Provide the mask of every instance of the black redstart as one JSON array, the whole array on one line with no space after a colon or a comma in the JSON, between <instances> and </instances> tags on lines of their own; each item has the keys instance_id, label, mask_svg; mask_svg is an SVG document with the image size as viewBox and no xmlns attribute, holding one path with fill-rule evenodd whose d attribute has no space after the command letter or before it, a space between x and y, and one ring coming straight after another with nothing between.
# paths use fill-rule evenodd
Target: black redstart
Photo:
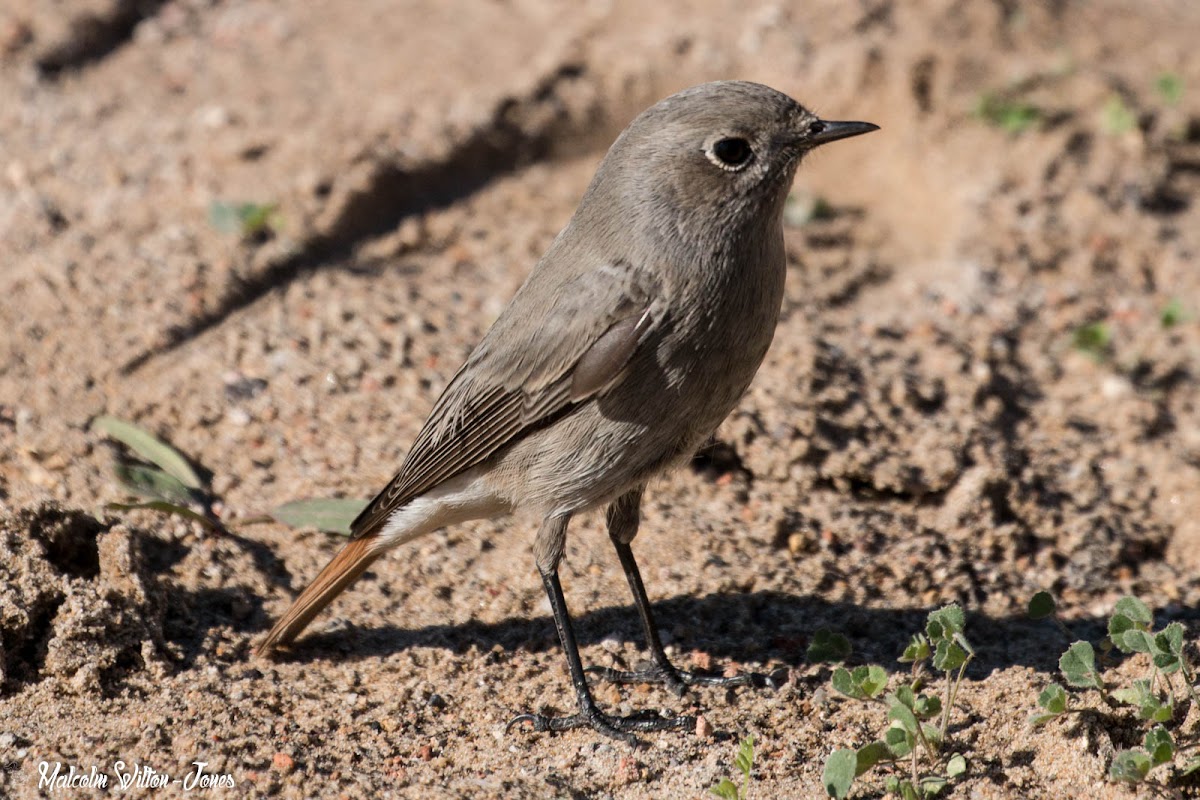
<instances>
[{"instance_id":1,"label":"black redstart","mask_svg":"<svg viewBox=\"0 0 1200 800\"><path fill-rule=\"evenodd\" d=\"M781 216L797 165L805 153L819 145L876 130L872 123L823 121L784 94L759 84L732 81L703 84L671 96L639 115L611 146L569 223L440 396L396 476L353 523L353 537L310 584L257 648L260 654L291 642L324 607L388 549L453 523L529 510L542 519L533 548L578 699L579 712L569 717L518 716L540 731L587 727L632 742L633 732L690 727L694 718L642 714L617 718L601 712L589 691L558 575L569 520L578 513L607 505L607 526L636 603L654 666L640 672L601 671L609 680L663 683L680 695L688 684L719 684L737 680L678 671L665 655L631 548L645 484L655 474L690 457L734 407L759 367L773 337L784 291L785 261Z\"/></svg>"}]
</instances>

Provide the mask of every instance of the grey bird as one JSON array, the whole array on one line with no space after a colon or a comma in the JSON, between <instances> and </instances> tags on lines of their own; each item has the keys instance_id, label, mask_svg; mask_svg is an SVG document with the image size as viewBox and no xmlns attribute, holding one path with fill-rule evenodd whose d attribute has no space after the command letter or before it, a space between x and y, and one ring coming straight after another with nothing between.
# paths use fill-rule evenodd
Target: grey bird
<instances>
[{"instance_id":1,"label":"grey bird","mask_svg":"<svg viewBox=\"0 0 1200 800\"><path fill-rule=\"evenodd\" d=\"M607 506L607 526L640 616L653 666L640 672L599 671L609 681L662 683L680 696L692 684L722 685L740 680L676 670L664 652L630 544L638 532L640 502L648 479L693 455L734 407L755 375L773 338L784 292L785 270L782 212L798 163L807 152L820 145L878 129L872 123L823 121L786 95L757 83L728 81L703 84L672 95L639 115L611 146L570 221L440 396L396 476L352 524L353 537L299 597L257 648L260 655L293 641L314 616L390 548L451 524L523 510L542 519L532 549L548 597L578 701L579 713L561 718L525 713L514 720L544 731L586 727L633 743L635 731L689 728L695 718L643 713L621 718L601 712L590 693L558 575L569 521L574 514Z\"/></svg>"}]
</instances>

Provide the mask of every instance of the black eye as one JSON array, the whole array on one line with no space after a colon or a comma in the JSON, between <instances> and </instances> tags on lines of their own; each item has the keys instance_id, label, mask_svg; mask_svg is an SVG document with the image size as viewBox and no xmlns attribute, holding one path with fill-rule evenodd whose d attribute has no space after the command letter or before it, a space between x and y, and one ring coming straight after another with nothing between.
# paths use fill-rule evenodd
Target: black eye
<instances>
[{"instance_id":1,"label":"black eye","mask_svg":"<svg viewBox=\"0 0 1200 800\"><path fill-rule=\"evenodd\" d=\"M816 121L809 126L808 135L817 135L821 133L825 130L825 123L821 121Z\"/></svg>"},{"instance_id":2,"label":"black eye","mask_svg":"<svg viewBox=\"0 0 1200 800\"><path fill-rule=\"evenodd\" d=\"M716 141L711 148L711 153L721 167L728 168L735 168L743 166L752 158L753 152L750 145L744 138L726 138Z\"/></svg>"}]
</instances>

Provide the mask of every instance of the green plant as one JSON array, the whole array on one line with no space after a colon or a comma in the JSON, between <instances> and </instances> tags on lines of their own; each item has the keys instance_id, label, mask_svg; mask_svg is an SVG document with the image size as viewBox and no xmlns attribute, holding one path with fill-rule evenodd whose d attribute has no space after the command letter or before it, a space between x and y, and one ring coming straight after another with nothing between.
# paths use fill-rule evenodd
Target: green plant
<instances>
[{"instance_id":1,"label":"green plant","mask_svg":"<svg viewBox=\"0 0 1200 800\"><path fill-rule=\"evenodd\" d=\"M1188 655L1184 628L1180 622L1172 622L1156 632L1152 611L1136 597L1127 596L1118 600L1108 620L1107 635L1100 645L1100 657L1091 641L1072 642L1059 661L1059 669L1070 689L1095 691L1107 708L1131 707L1137 719L1155 725L1146 734L1143 749L1123 750L1116 755L1110 768L1112 780L1134 783L1142 781L1157 767L1172 764L1177 754L1194 753L1200 750L1200 743L1194 735L1177 743L1165 726L1175 723L1179 700L1190 700L1193 705L1200 705L1196 684L1196 670ZM1030 725L1039 726L1065 715L1095 712L1078 702L1079 696L1057 683L1050 683L1037 697L1039 710L1030 716ZM1146 672L1126 685L1118 685L1113 677L1106 680L1101 664L1115 651L1129 656L1145 658ZM1200 770L1200 756L1194 755L1181 766L1181 775ZM1045 608L1040 599L1037 607Z\"/></svg>"},{"instance_id":2,"label":"green plant","mask_svg":"<svg viewBox=\"0 0 1200 800\"><path fill-rule=\"evenodd\" d=\"M181 517L196 522L213 531L225 531L225 527L213 510L216 499L203 470L197 470L193 461L143 428L111 416L104 415L94 418L91 431L111 438L120 444L113 467L113 474L122 489L140 499L134 502L111 502L105 509L117 511L148 510ZM365 500L342 498L315 498L292 501L271 510L267 516L247 519L242 524L274 520L293 527L307 527L348 536L351 522L367 504Z\"/></svg>"},{"instance_id":3,"label":"green plant","mask_svg":"<svg viewBox=\"0 0 1200 800\"><path fill-rule=\"evenodd\" d=\"M1182 78L1177 73L1163 73L1156 78L1155 83L1155 89L1163 101L1169 105L1177 105L1182 98L1184 90L1184 86Z\"/></svg>"},{"instance_id":4,"label":"green plant","mask_svg":"<svg viewBox=\"0 0 1200 800\"><path fill-rule=\"evenodd\" d=\"M1135 129L1138 122L1136 113L1129 107L1120 95L1115 94L1110 96L1106 102L1102 112L1103 124L1106 131L1114 135L1122 135Z\"/></svg>"},{"instance_id":5,"label":"green plant","mask_svg":"<svg viewBox=\"0 0 1200 800\"><path fill-rule=\"evenodd\" d=\"M929 613L924 631L913 636L899 660L912 663L912 679L884 696L888 681L885 671L879 665L863 665L850 670L840 666L832 675L831 685L840 693L853 699L882 703L886 708L887 726L881 738L856 749L838 749L828 757L823 774L823 783L829 796L841 799L848 796L854 780L877 765L909 763L907 775L888 775L885 779L885 789L908 800L939 795L953 780L966 773L967 763L961 754L947 752L946 737L951 713L967 665L975 653L964 634L965 618L960 606L952 604ZM924 681L921 675L926 661L945 676L945 699L935 693L923 693Z\"/></svg>"},{"instance_id":6,"label":"green plant","mask_svg":"<svg viewBox=\"0 0 1200 800\"><path fill-rule=\"evenodd\" d=\"M1160 314L1160 323L1162 328L1168 329L1189 320L1190 316L1185 309L1181 301L1177 298L1172 298L1163 308Z\"/></svg>"},{"instance_id":7,"label":"green plant","mask_svg":"<svg viewBox=\"0 0 1200 800\"><path fill-rule=\"evenodd\" d=\"M849 641L843 634L832 632L824 627L815 632L806 651L806 659L811 663L828 663L845 661L851 655L852 649Z\"/></svg>"},{"instance_id":8,"label":"green plant","mask_svg":"<svg viewBox=\"0 0 1200 800\"><path fill-rule=\"evenodd\" d=\"M754 760L754 739L753 735L747 735L739 744L738 750L734 758L734 767L742 773L743 779L740 787L729 778L724 778L710 789L711 793L726 800L745 800L749 796Z\"/></svg>"},{"instance_id":9,"label":"green plant","mask_svg":"<svg viewBox=\"0 0 1200 800\"><path fill-rule=\"evenodd\" d=\"M978 97L974 111L976 117L1011 134L1020 134L1041 123L1045 115L1041 108L1020 98L1007 93L987 92Z\"/></svg>"},{"instance_id":10,"label":"green plant","mask_svg":"<svg viewBox=\"0 0 1200 800\"><path fill-rule=\"evenodd\" d=\"M786 198L783 214L784 224L790 227L800 227L815 222L825 221L835 218L836 212L830 203L821 196L802 193L792 193Z\"/></svg>"},{"instance_id":11,"label":"green plant","mask_svg":"<svg viewBox=\"0 0 1200 800\"><path fill-rule=\"evenodd\" d=\"M1072 346L1096 360L1102 360L1108 355L1111 344L1112 334L1110 327L1105 322L1095 322L1082 325L1075 329L1072 335Z\"/></svg>"},{"instance_id":12,"label":"green plant","mask_svg":"<svg viewBox=\"0 0 1200 800\"><path fill-rule=\"evenodd\" d=\"M214 200L209 207L209 218L212 225L221 232L240 235L244 239L251 239L276 232L280 226L280 217L277 203L263 204L248 202L236 203Z\"/></svg>"}]
</instances>

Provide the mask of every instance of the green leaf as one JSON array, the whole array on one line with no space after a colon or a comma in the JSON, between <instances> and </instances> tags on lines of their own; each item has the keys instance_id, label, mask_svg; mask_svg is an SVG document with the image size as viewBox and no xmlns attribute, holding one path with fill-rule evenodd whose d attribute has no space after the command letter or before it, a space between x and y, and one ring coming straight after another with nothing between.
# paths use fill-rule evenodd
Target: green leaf
<instances>
[{"instance_id":1,"label":"green leaf","mask_svg":"<svg viewBox=\"0 0 1200 800\"><path fill-rule=\"evenodd\" d=\"M1150 686L1150 679L1135 679L1130 687L1124 687L1116 689L1112 693L1113 698L1122 703L1136 706L1140 705L1153 696Z\"/></svg>"},{"instance_id":2,"label":"green leaf","mask_svg":"<svg viewBox=\"0 0 1200 800\"><path fill-rule=\"evenodd\" d=\"M905 780L900 782L900 795L903 800L919 800L919 796L916 789L910 781Z\"/></svg>"},{"instance_id":3,"label":"green leaf","mask_svg":"<svg viewBox=\"0 0 1200 800\"><path fill-rule=\"evenodd\" d=\"M720 782L709 789L710 793L725 800L739 800L738 793L738 787L728 778L723 778Z\"/></svg>"},{"instance_id":4,"label":"green leaf","mask_svg":"<svg viewBox=\"0 0 1200 800\"><path fill-rule=\"evenodd\" d=\"M277 228L279 224L278 204L236 203L214 200L209 207L209 219L214 228L224 233L235 234L245 237L252 237L263 232Z\"/></svg>"},{"instance_id":5,"label":"green leaf","mask_svg":"<svg viewBox=\"0 0 1200 800\"><path fill-rule=\"evenodd\" d=\"M1151 729L1144 738L1144 746L1149 754L1152 766L1157 766L1172 761L1175 753L1175 746L1173 738L1167 730L1160 725Z\"/></svg>"},{"instance_id":6,"label":"green leaf","mask_svg":"<svg viewBox=\"0 0 1200 800\"><path fill-rule=\"evenodd\" d=\"M202 489L204 484L186 457L147 431L131 423L103 414L92 421L91 429L95 432L101 433L119 441L190 488Z\"/></svg>"},{"instance_id":7,"label":"green leaf","mask_svg":"<svg viewBox=\"0 0 1200 800\"><path fill-rule=\"evenodd\" d=\"M1021 99L1009 98L993 93L986 93L977 100L975 115L992 125L1014 135L1026 131L1039 123L1043 116L1042 110L1036 106Z\"/></svg>"},{"instance_id":8,"label":"green leaf","mask_svg":"<svg viewBox=\"0 0 1200 800\"><path fill-rule=\"evenodd\" d=\"M1172 622L1154 636L1154 649L1153 660L1155 665L1166 674L1172 674L1180 669L1183 665L1184 629L1180 622Z\"/></svg>"},{"instance_id":9,"label":"green leaf","mask_svg":"<svg viewBox=\"0 0 1200 800\"><path fill-rule=\"evenodd\" d=\"M857 755L854 750L846 749L835 750L828 758L823 769L822 781L828 796L836 798L844 798L848 796L853 781L857 774Z\"/></svg>"},{"instance_id":10,"label":"green leaf","mask_svg":"<svg viewBox=\"0 0 1200 800\"><path fill-rule=\"evenodd\" d=\"M1127 133L1135 129L1137 125L1137 114L1131 110L1120 95L1113 94L1104 105L1103 114L1104 127L1110 134L1119 135Z\"/></svg>"},{"instance_id":11,"label":"green leaf","mask_svg":"<svg viewBox=\"0 0 1200 800\"><path fill-rule=\"evenodd\" d=\"M1165 329L1170 329L1190 318L1181 301L1177 298L1172 298L1163 308L1160 314L1160 325Z\"/></svg>"},{"instance_id":12,"label":"green leaf","mask_svg":"<svg viewBox=\"0 0 1200 800\"><path fill-rule=\"evenodd\" d=\"M1167 722L1173 717L1174 711L1173 702L1169 699L1163 699L1153 691L1150 679L1135 679L1130 687L1117 689L1112 694L1117 701L1137 707L1139 718L1157 722Z\"/></svg>"},{"instance_id":13,"label":"green leaf","mask_svg":"<svg viewBox=\"0 0 1200 800\"><path fill-rule=\"evenodd\" d=\"M1155 88L1162 100L1169 105L1177 105L1183 96L1184 88L1184 84L1182 79L1177 73L1163 73L1156 78L1155 83Z\"/></svg>"},{"instance_id":14,"label":"green leaf","mask_svg":"<svg viewBox=\"0 0 1200 800\"><path fill-rule=\"evenodd\" d=\"M1038 705L1042 708L1054 715L1062 714L1067 710L1068 700L1068 696L1064 688L1059 683L1052 683L1041 692L1038 698Z\"/></svg>"},{"instance_id":15,"label":"green leaf","mask_svg":"<svg viewBox=\"0 0 1200 800\"><path fill-rule=\"evenodd\" d=\"M965 617L962 608L957 604L949 604L928 614L925 632L932 643L941 640L951 640L954 634L961 634L965 626Z\"/></svg>"},{"instance_id":16,"label":"green leaf","mask_svg":"<svg viewBox=\"0 0 1200 800\"><path fill-rule=\"evenodd\" d=\"M346 535L350 535L350 525L370 501L350 498L316 498L292 501L269 511L270 515L279 522L295 528L314 528L321 531Z\"/></svg>"},{"instance_id":17,"label":"green leaf","mask_svg":"<svg viewBox=\"0 0 1200 800\"><path fill-rule=\"evenodd\" d=\"M1085 641L1079 641L1072 644L1059 660L1059 667L1069 685L1079 688L1102 688L1102 683L1096 669L1094 649L1090 643Z\"/></svg>"},{"instance_id":18,"label":"green leaf","mask_svg":"<svg viewBox=\"0 0 1200 800\"><path fill-rule=\"evenodd\" d=\"M113 467L114 476L121 485L131 493L143 497L156 499L176 503L186 503L192 499L192 494L184 484L173 476L155 467L132 463L123 463L119 461Z\"/></svg>"},{"instance_id":19,"label":"green leaf","mask_svg":"<svg viewBox=\"0 0 1200 800\"><path fill-rule=\"evenodd\" d=\"M1118 635L1111 636L1113 642L1123 653L1144 653L1149 654L1155 652L1154 637L1148 632L1134 627Z\"/></svg>"},{"instance_id":20,"label":"green leaf","mask_svg":"<svg viewBox=\"0 0 1200 800\"><path fill-rule=\"evenodd\" d=\"M1028 724L1032 727L1037 727L1042 725L1061 716L1059 713L1042 713L1040 714L1034 714L1029 717Z\"/></svg>"},{"instance_id":21,"label":"green leaf","mask_svg":"<svg viewBox=\"0 0 1200 800\"><path fill-rule=\"evenodd\" d=\"M929 658L931 654L931 650L929 642L924 634L915 634L911 638L909 643L898 660L903 663L914 663L922 661Z\"/></svg>"},{"instance_id":22,"label":"green leaf","mask_svg":"<svg viewBox=\"0 0 1200 800\"><path fill-rule=\"evenodd\" d=\"M886 673L880 665L863 665L850 670L843 667L836 668L831 677L831 683L834 689L843 694L854 699L872 699L877 697L886 689L887 679Z\"/></svg>"},{"instance_id":23,"label":"green leaf","mask_svg":"<svg viewBox=\"0 0 1200 800\"><path fill-rule=\"evenodd\" d=\"M834 669L831 678L831 684L834 689L840 693L854 699L866 699L862 693L859 686L854 682L853 677L850 671L842 666Z\"/></svg>"},{"instance_id":24,"label":"green leaf","mask_svg":"<svg viewBox=\"0 0 1200 800\"><path fill-rule=\"evenodd\" d=\"M1163 630L1157 634L1156 641L1161 649L1178 657L1182 658L1184 646L1184 637L1185 631L1183 625L1179 622L1172 622L1166 626Z\"/></svg>"},{"instance_id":25,"label":"green leaf","mask_svg":"<svg viewBox=\"0 0 1200 800\"><path fill-rule=\"evenodd\" d=\"M957 669L965 663L968 657L966 652L954 640L944 639L937 643L933 659L933 666L942 671L947 672Z\"/></svg>"},{"instance_id":26,"label":"green leaf","mask_svg":"<svg viewBox=\"0 0 1200 800\"><path fill-rule=\"evenodd\" d=\"M888 719L900 723L908 733L915 735L918 729L918 721L912 709L902 703L896 702L890 708L887 715Z\"/></svg>"},{"instance_id":27,"label":"green leaf","mask_svg":"<svg viewBox=\"0 0 1200 800\"><path fill-rule=\"evenodd\" d=\"M890 747L883 741L876 740L858 749L856 756L855 778L860 776L880 762L891 760L893 756Z\"/></svg>"},{"instance_id":28,"label":"green leaf","mask_svg":"<svg viewBox=\"0 0 1200 800\"><path fill-rule=\"evenodd\" d=\"M946 771L947 776L951 778L955 778L965 774L967 767L967 763L965 757L960 754L955 754L948 761Z\"/></svg>"},{"instance_id":29,"label":"green leaf","mask_svg":"<svg viewBox=\"0 0 1200 800\"><path fill-rule=\"evenodd\" d=\"M754 757L754 745L755 741L753 735L748 735L740 742L738 752L735 758L735 765L743 774L748 780L753 769Z\"/></svg>"},{"instance_id":30,"label":"green leaf","mask_svg":"<svg viewBox=\"0 0 1200 800\"><path fill-rule=\"evenodd\" d=\"M109 503L105 505L106 509L115 511L150 510L181 517L199 523L209 530L220 532L220 526L212 520L188 508L160 500L156 500L129 504L121 503Z\"/></svg>"},{"instance_id":31,"label":"green leaf","mask_svg":"<svg viewBox=\"0 0 1200 800\"><path fill-rule=\"evenodd\" d=\"M1181 776L1188 776L1197 772L1200 771L1200 756L1196 756L1185 763L1180 773Z\"/></svg>"},{"instance_id":32,"label":"green leaf","mask_svg":"<svg viewBox=\"0 0 1200 800\"><path fill-rule=\"evenodd\" d=\"M948 783L947 779L941 776L927 776L920 779L921 795L924 797L935 797L941 793L946 787Z\"/></svg>"},{"instance_id":33,"label":"green leaf","mask_svg":"<svg viewBox=\"0 0 1200 800\"><path fill-rule=\"evenodd\" d=\"M1077 327L1072 336L1072 344L1074 348L1089 355L1093 358L1098 360L1104 357L1110 345L1112 336L1110 328L1104 322L1094 322Z\"/></svg>"},{"instance_id":34,"label":"green leaf","mask_svg":"<svg viewBox=\"0 0 1200 800\"><path fill-rule=\"evenodd\" d=\"M893 721L885 732L884 741L886 745L896 759L903 759L910 755L915 744L915 735L905 729L904 725L898 721Z\"/></svg>"},{"instance_id":35,"label":"green leaf","mask_svg":"<svg viewBox=\"0 0 1200 800\"><path fill-rule=\"evenodd\" d=\"M788 227L800 227L810 223L831 219L836 216L835 211L828 201L817 195L802 193L791 193L786 199L783 214L784 225Z\"/></svg>"},{"instance_id":36,"label":"green leaf","mask_svg":"<svg viewBox=\"0 0 1200 800\"><path fill-rule=\"evenodd\" d=\"M875 698L882 694L887 687L888 677L882 666L873 664L855 669L855 677L867 697ZM865 669L865 675L859 681L857 673L859 669Z\"/></svg>"},{"instance_id":37,"label":"green leaf","mask_svg":"<svg viewBox=\"0 0 1200 800\"><path fill-rule=\"evenodd\" d=\"M936 695L922 694L915 699L913 709L918 718L925 720L931 719L941 713L942 707L941 699Z\"/></svg>"},{"instance_id":38,"label":"green leaf","mask_svg":"<svg viewBox=\"0 0 1200 800\"><path fill-rule=\"evenodd\" d=\"M1038 591L1030 600L1028 604L1027 611L1028 616L1034 620L1040 620L1054 615L1056 611L1056 601L1052 594L1046 591Z\"/></svg>"},{"instance_id":39,"label":"green leaf","mask_svg":"<svg viewBox=\"0 0 1200 800\"><path fill-rule=\"evenodd\" d=\"M943 738L940 728L936 725L929 723L923 723L921 729L925 740L929 743L936 749L940 748Z\"/></svg>"},{"instance_id":40,"label":"green leaf","mask_svg":"<svg viewBox=\"0 0 1200 800\"><path fill-rule=\"evenodd\" d=\"M1114 613L1127 617L1142 629L1149 629L1153 623L1153 615L1150 609L1141 600L1132 596L1126 596L1118 600L1114 609Z\"/></svg>"},{"instance_id":41,"label":"green leaf","mask_svg":"<svg viewBox=\"0 0 1200 800\"><path fill-rule=\"evenodd\" d=\"M841 634L832 632L825 628L820 628L815 632L806 652L806 658L811 663L834 663L844 661L851 655L852 648L848 638Z\"/></svg>"},{"instance_id":42,"label":"green leaf","mask_svg":"<svg viewBox=\"0 0 1200 800\"><path fill-rule=\"evenodd\" d=\"M1150 757L1144 752L1137 750L1121 750L1114 758L1109 773L1111 780L1129 783L1138 783L1145 779L1151 767Z\"/></svg>"}]
</instances>

